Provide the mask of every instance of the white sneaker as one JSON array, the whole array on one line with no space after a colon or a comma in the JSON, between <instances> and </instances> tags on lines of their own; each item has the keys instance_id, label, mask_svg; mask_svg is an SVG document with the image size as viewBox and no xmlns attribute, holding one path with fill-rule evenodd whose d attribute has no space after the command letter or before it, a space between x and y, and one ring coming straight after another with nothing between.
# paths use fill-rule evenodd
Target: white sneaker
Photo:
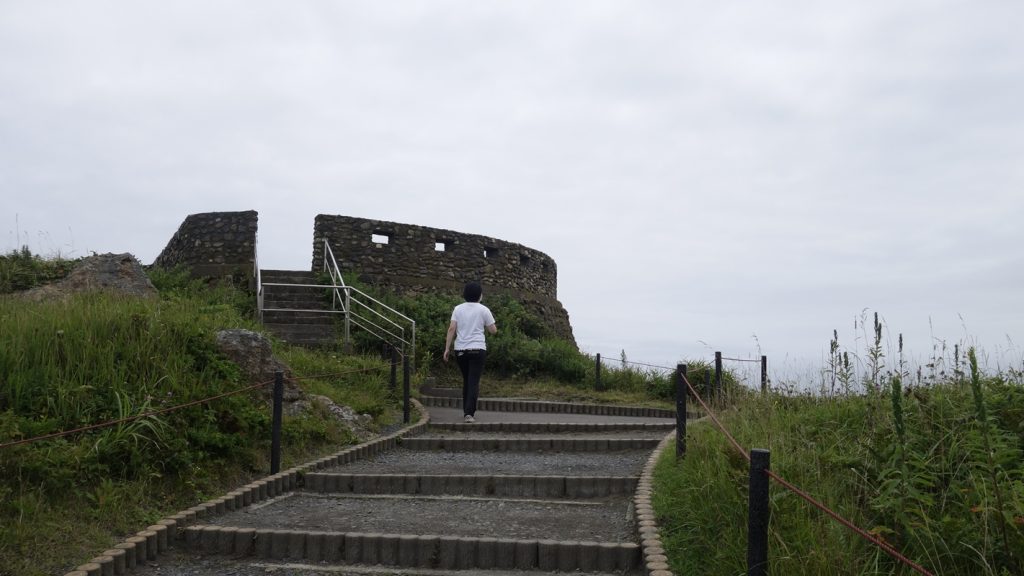
<instances>
[{"instance_id":1,"label":"white sneaker","mask_svg":"<svg viewBox=\"0 0 1024 576\"><path fill-rule=\"evenodd\" d=\"M474 416L470 415L466 414L468 415L465 415L464 420L466 423L473 423L476 421L475 420Z\"/></svg>"}]
</instances>

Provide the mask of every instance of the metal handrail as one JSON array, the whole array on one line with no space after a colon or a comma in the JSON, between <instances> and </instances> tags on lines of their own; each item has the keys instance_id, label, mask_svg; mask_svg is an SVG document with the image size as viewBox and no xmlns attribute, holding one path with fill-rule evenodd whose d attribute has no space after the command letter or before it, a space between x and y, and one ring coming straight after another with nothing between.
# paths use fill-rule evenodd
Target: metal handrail
<instances>
[{"instance_id":1,"label":"metal handrail","mask_svg":"<svg viewBox=\"0 0 1024 576\"><path fill-rule=\"evenodd\" d=\"M270 282L263 284L258 263L258 248L254 248L254 262L259 320L263 322L263 311L288 312L300 312L344 315L344 340L347 346L350 342L350 325L354 324L380 339L395 344L400 343L404 352L408 345L411 357L414 361L416 341L415 336L416 321L354 287L346 285L333 252L326 239L324 239L324 269L331 278L331 285L315 284L301 284ZM328 289L332 291L332 310L318 310L291 308L265 308L264 297L264 289L269 286L283 286L301 288ZM358 314L353 311L352 304L362 307L394 328L383 326L373 321L372 316ZM383 309L392 317L387 316L373 307L353 297L353 294ZM393 316L410 323L410 337L406 339L406 327L396 321Z\"/></svg>"},{"instance_id":2,"label":"metal handrail","mask_svg":"<svg viewBox=\"0 0 1024 576\"><path fill-rule=\"evenodd\" d=\"M403 345L403 351L409 345L411 358L415 359L415 320L354 287L346 285L332 249L326 237L323 241L323 266L331 278L332 300L332 310L340 301L345 320L345 340L346 346L350 341L350 325L354 323L358 327L368 331L379 339L387 341L386 337L366 326L363 322L369 324ZM375 323L370 319L355 313L352 309L352 303L364 308L401 331L401 336L392 332L386 328ZM411 329L408 341L405 336L405 327L366 304L353 297L353 293L384 309L390 314L408 322Z\"/></svg>"},{"instance_id":3,"label":"metal handrail","mask_svg":"<svg viewBox=\"0 0 1024 576\"><path fill-rule=\"evenodd\" d=\"M332 250L329 245L326 239L324 239L324 268L331 277L332 285L338 285L345 286L344 280ZM341 299L336 287L332 295L332 309L338 300L345 302L344 299ZM333 266L328 266L327 256L330 256L330 261ZM343 309L347 308L343 303Z\"/></svg>"},{"instance_id":4,"label":"metal handrail","mask_svg":"<svg viewBox=\"0 0 1024 576\"><path fill-rule=\"evenodd\" d=\"M261 281L261 272L258 259L258 233L254 237L254 274L256 287L257 301L257 308L258 320L261 324L263 320L264 300L263 287Z\"/></svg>"}]
</instances>

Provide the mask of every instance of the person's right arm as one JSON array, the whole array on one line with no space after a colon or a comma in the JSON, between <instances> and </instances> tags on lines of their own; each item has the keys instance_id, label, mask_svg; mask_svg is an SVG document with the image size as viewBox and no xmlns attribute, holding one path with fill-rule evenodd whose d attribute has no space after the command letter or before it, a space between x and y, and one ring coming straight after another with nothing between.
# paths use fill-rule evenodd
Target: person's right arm
<instances>
[{"instance_id":1,"label":"person's right arm","mask_svg":"<svg viewBox=\"0 0 1024 576\"><path fill-rule=\"evenodd\" d=\"M451 349L452 343L456 334L457 328L457 322L453 319L450 323L447 333L446 338L446 342L444 351L443 355L443 359L446 363L448 361L449 353Z\"/></svg>"}]
</instances>

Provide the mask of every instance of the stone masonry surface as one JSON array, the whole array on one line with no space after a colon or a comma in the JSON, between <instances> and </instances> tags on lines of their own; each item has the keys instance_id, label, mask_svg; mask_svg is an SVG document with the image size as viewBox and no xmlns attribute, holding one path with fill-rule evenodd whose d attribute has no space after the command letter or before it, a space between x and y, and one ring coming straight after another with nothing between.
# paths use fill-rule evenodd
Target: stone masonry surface
<instances>
[{"instance_id":1,"label":"stone masonry surface","mask_svg":"<svg viewBox=\"0 0 1024 576\"><path fill-rule=\"evenodd\" d=\"M238 212L220 212L193 214L188 216L154 262L154 266L170 269L180 265L190 268L195 277L219 277L229 275L246 278L252 275L254 266L258 215L255 211Z\"/></svg>"}]
</instances>

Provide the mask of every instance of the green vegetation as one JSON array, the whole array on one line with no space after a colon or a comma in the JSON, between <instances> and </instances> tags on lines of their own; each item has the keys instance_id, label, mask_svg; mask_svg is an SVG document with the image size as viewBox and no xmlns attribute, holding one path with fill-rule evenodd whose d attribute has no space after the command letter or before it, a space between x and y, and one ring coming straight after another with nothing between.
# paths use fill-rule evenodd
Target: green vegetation
<instances>
[{"instance_id":1,"label":"green vegetation","mask_svg":"<svg viewBox=\"0 0 1024 576\"><path fill-rule=\"evenodd\" d=\"M613 403L621 402L668 405L674 398L673 386L668 371L634 366L623 356L618 360L603 359L601 376L602 392L595 391L596 367L595 357L579 352L572 343L553 335L543 321L524 307L520 301L506 294L484 294L485 303L491 310L499 327L498 335L488 336L488 351L482 393L486 395L512 395ZM452 309L463 301L459 294L441 295L432 293L409 296L378 292L347 276L345 281L417 321L417 365L424 374L433 374L446 384L457 385L462 381L454 362L444 363L441 358ZM353 332L356 348L369 353L380 349L379 341L364 332ZM690 364L690 373L695 382L705 382L712 368L705 363ZM734 380L731 374L726 374L726 386L734 386Z\"/></svg>"},{"instance_id":2,"label":"green vegetation","mask_svg":"<svg viewBox=\"0 0 1024 576\"><path fill-rule=\"evenodd\" d=\"M0 294L7 294L16 291L23 290L65 277L77 261L60 258L46 259L31 253L27 246L20 250L14 251L6 255L0 255Z\"/></svg>"},{"instance_id":3,"label":"green vegetation","mask_svg":"<svg viewBox=\"0 0 1024 576\"><path fill-rule=\"evenodd\" d=\"M1020 575L1024 558L1024 388L1020 372L990 376L980 374L972 349L969 354L970 371L924 385L906 386L907 377L899 373L883 375L877 338L862 394L849 393L849 380L837 379L847 393L832 397L791 394L737 394L721 409L720 420L745 448L771 449L773 470L934 574ZM673 570L678 574L731 574L745 572L748 463L709 421L690 426L685 458L677 462L673 453L666 453L656 466L654 503ZM913 572L773 481L771 491L770 574L909 574ZM839 352L838 374L844 370Z\"/></svg>"},{"instance_id":4,"label":"green vegetation","mask_svg":"<svg viewBox=\"0 0 1024 576\"><path fill-rule=\"evenodd\" d=\"M727 371L723 396L714 403L722 421L743 446L771 449L773 470L936 574L1020 575L1024 553L1024 377L1020 371L986 376L979 371L973 350L930 362L928 375L908 373L900 358L889 370L878 320L863 323L869 348L861 356L842 348L834 337L821 396L781 390L763 396L746 389ZM84 294L61 302L36 303L0 296L0 443L134 415L246 387L238 368L220 355L212 343L216 330L241 327L255 330L252 296L232 286L192 281L183 272L150 272L161 298L150 301ZM64 438L0 449L0 572L30 575L56 573L84 560L158 518L267 473L270 415L265 392L251 391L206 404ZM655 503L670 564L677 574L728 574L745 572L748 463L708 421L690 425L687 457L679 462L668 452L657 465ZM550 334L542 322L511 297L491 293L485 298L501 329L490 341L483 395L671 407L674 391L667 371L634 365L625 358L603 360L600 391L595 389L595 359ZM772 484L771 574L910 574L894 560L777 484ZM302 389L371 415L378 427L395 422L400 402L389 388L380 343L356 330L356 345L364 357L274 345L274 353L292 368ZM450 386L460 382L456 366L440 359L451 309L460 299L434 294L405 297L359 287L418 321L417 378L429 375ZM318 410L285 419L285 466L355 441L349 430ZM73 263L36 258L25 250L0 258L0 295L63 277ZM704 397L712 368L706 363L690 362L688 376Z\"/></svg>"},{"instance_id":5,"label":"green vegetation","mask_svg":"<svg viewBox=\"0 0 1024 576\"><path fill-rule=\"evenodd\" d=\"M80 563L155 520L267 473L269 466L270 412L267 392L259 388L208 403L79 434L0 449L0 572L21 575L54 574ZM228 328L260 329L252 320L252 297L232 286L190 281L184 273L152 271L151 278L160 291L160 299L144 300L97 294L78 295L59 302L29 302L13 296L0 296L0 444L146 413L247 387L237 367L219 354L213 342L217 330ZM377 426L391 424L399 403L387 391L386 365L378 360L317 353L276 344L274 353L292 368L302 388L373 416ZM328 415L314 410L284 418L284 466L290 466L356 441L350 430ZM63 276L71 268L68 262L42 260L22 252L0 260L5 293Z\"/></svg>"}]
</instances>

